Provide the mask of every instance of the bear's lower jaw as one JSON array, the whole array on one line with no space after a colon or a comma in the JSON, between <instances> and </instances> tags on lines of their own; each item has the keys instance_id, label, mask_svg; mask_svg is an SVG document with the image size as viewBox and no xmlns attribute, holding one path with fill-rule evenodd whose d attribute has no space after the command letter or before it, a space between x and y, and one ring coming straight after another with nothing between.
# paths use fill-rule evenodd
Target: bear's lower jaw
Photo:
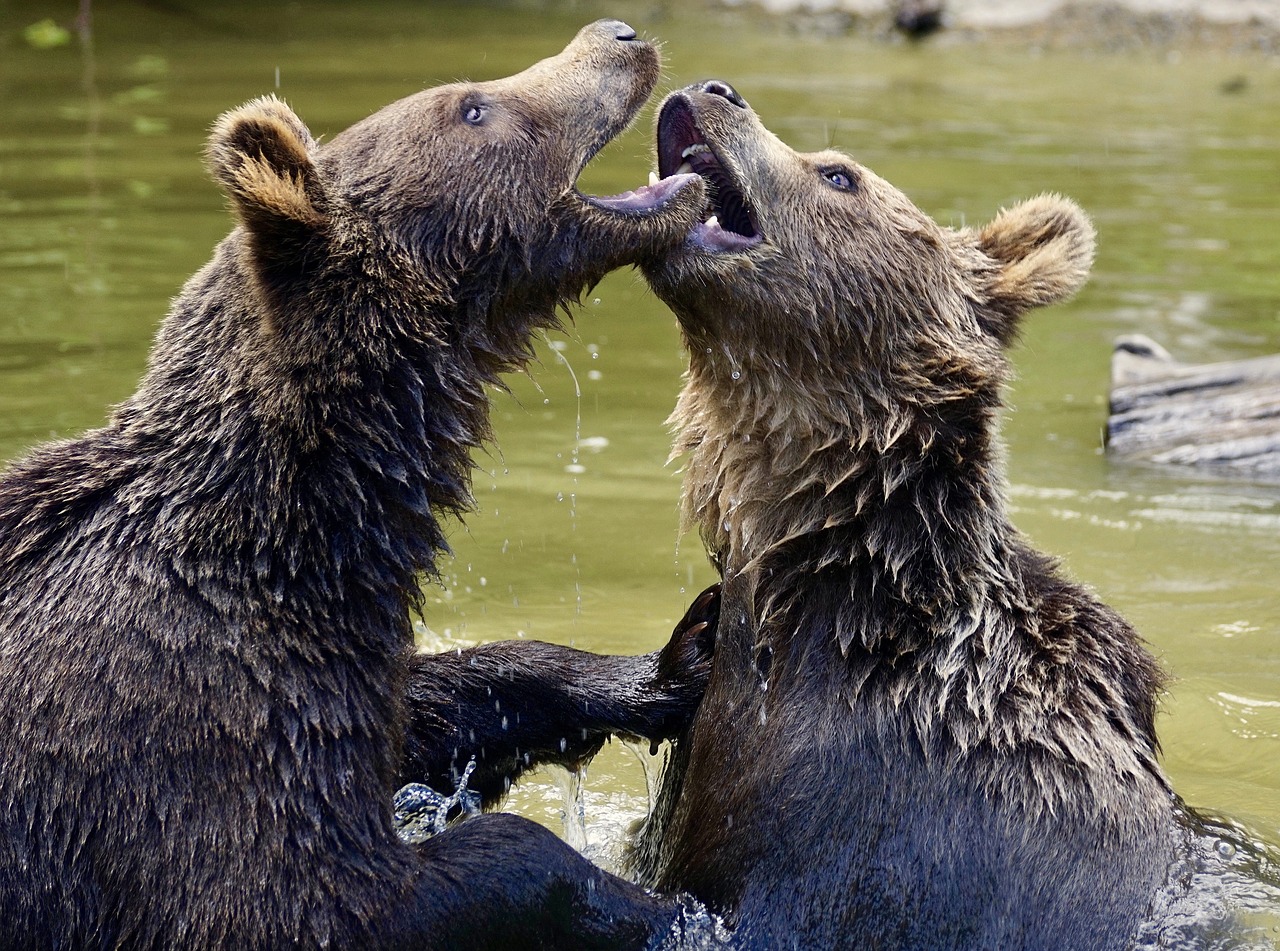
<instances>
[{"instance_id":1,"label":"bear's lower jaw","mask_svg":"<svg viewBox=\"0 0 1280 951\"><path fill-rule=\"evenodd\" d=\"M687 173L670 177L614 195L608 196L580 195L587 203L606 211L630 215L647 215L661 210L667 206L675 196L700 177L692 173Z\"/></svg>"},{"instance_id":2,"label":"bear's lower jaw","mask_svg":"<svg viewBox=\"0 0 1280 951\"><path fill-rule=\"evenodd\" d=\"M761 244L764 238L758 234L747 236L728 230L721 226L716 215L712 215L708 220L695 226L689 234L687 244L704 251L715 253L729 253L742 252Z\"/></svg>"}]
</instances>

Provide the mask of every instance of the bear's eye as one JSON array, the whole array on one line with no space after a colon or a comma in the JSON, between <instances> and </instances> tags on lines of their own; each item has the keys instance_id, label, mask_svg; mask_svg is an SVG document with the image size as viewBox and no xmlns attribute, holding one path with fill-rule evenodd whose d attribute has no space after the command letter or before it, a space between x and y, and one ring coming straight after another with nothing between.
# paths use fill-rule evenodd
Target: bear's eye
<instances>
[{"instance_id":1,"label":"bear's eye","mask_svg":"<svg viewBox=\"0 0 1280 951\"><path fill-rule=\"evenodd\" d=\"M823 178L834 187L844 191L854 191L856 187L856 176L848 169L837 167L829 167L821 170Z\"/></svg>"},{"instance_id":2,"label":"bear's eye","mask_svg":"<svg viewBox=\"0 0 1280 951\"><path fill-rule=\"evenodd\" d=\"M472 103L470 104L464 104L461 110L463 121L470 125L478 126L483 124L487 116L488 110L486 106L480 104Z\"/></svg>"}]
</instances>

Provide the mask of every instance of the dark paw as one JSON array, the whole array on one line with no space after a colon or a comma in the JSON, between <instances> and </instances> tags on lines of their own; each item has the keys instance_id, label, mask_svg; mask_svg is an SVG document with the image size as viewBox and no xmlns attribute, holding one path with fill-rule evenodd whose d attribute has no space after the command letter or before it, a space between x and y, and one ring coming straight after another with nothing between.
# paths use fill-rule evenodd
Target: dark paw
<instances>
[{"instance_id":1,"label":"dark paw","mask_svg":"<svg viewBox=\"0 0 1280 951\"><path fill-rule=\"evenodd\" d=\"M721 583L717 582L701 593L690 606L681 620L674 629L672 638L660 654L659 661L660 677L666 666L673 674L680 669L701 672L704 678L709 672L713 655L721 602Z\"/></svg>"},{"instance_id":2,"label":"dark paw","mask_svg":"<svg viewBox=\"0 0 1280 951\"><path fill-rule=\"evenodd\" d=\"M672 736L683 731L701 698L711 672L721 600L721 585L717 582L699 595L676 626L668 643L658 654L654 686L671 707L663 720L663 736Z\"/></svg>"}]
</instances>

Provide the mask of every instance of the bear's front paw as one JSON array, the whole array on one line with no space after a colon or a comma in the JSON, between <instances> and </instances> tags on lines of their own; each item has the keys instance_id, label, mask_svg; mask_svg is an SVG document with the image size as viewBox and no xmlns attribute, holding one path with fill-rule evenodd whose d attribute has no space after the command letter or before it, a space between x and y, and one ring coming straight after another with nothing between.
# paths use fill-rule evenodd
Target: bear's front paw
<instances>
[{"instance_id":1,"label":"bear's front paw","mask_svg":"<svg viewBox=\"0 0 1280 951\"><path fill-rule=\"evenodd\" d=\"M671 638L657 655L657 669L651 686L664 708L654 738L669 738L684 731L696 710L706 686L712 666L721 600L721 584L716 583L700 594L691 605L675 628Z\"/></svg>"}]
</instances>

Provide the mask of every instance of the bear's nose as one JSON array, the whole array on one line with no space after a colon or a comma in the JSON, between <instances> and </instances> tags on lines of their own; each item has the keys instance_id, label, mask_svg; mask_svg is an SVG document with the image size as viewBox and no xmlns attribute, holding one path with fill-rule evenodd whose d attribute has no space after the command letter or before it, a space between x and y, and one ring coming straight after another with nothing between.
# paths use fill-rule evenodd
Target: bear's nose
<instances>
[{"instance_id":1,"label":"bear's nose","mask_svg":"<svg viewBox=\"0 0 1280 951\"><path fill-rule=\"evenodd\" d=\"M724 98L740 108L747 109L747 104L738 92L728 83L718 80L707 80L701 87L704 92Z\"/></svg>"},{"instance_id":2,"label":"bear's nose","mask_svg":"<svg viewBox=\"0 0 1280 951\"><path fill-rule=\"evenodd\" d=\"M610 20L600 24L607 30L611 31L615 39L619 41L631 41L637 39L637 33L635 29L623 21L617 20Z\"/></svg>"}]
</instances>

